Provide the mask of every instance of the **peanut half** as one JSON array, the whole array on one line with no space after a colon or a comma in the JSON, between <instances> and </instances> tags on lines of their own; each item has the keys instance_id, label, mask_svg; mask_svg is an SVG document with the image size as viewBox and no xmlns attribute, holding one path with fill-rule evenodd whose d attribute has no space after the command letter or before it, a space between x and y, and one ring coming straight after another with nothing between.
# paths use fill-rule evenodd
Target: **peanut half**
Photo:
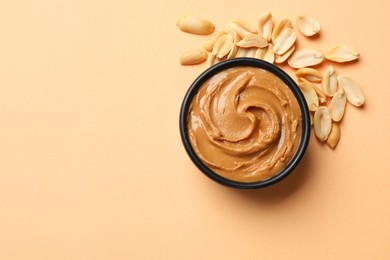
<instances>
[{"instance_id":1,"label":"peanut half","mask_svg":"<svg viewBox=\"0 0 390 260\"><path fill-rule=\"evenodd\" d=\"M271 37L273 29L273 24L274 26L272 15L271 13L268 13L261 16L258 23L258 33L261 35L269 42L271 41Z\"/></svg>"},{"instance_id":2,"label":"peanut half","mask_svg":"<svg viewBox=\"0 0 390 260\"><path fill-rule=\"evenodd\" d=\"M183 65L191 65L198 64L206 60L207 58L207 54L204 50L200 49L193 49L195 50L190 50L186 52L181 56L180 60L180 64Z\"/></svg>"},{"instance_id":3,"label":"peanut half","mask_svg":"<svg viewBox=\"0 0 390 260\"><path fill-rule=\"evenodd\" d=\"M332 125L331 117L330 117L328 109L324 106L320 106L315 112L314 117L314 126L315 134L317 137L321 142L325 141L328 137L330 133Z\"/></svg>"},{"instance_id":4,"label":"peanut half","mask_svg":"<svg viewBox=\"0 0 390 260\"><path fill-rule=\"evenodd\" d=\"M238 33L234 31L231 31L230 33L233 37L233 45L230 51L227 56L227 59L230 59L235 57L237 53L238 49L238 48L237 44L240 39Z\"/></svg>"},{"instance_id":5,"label":"peanut half","mask_svg":"<svg viewBox=\"0 0 390 260\"><path fill-rule=\"evenodd\" d=\"M211 52L214 46L214 45L219 38L223 35L227 33L224 31L220 31L216 33L212 36L212 37L205 41L204 45L204 49L209 52Z\"/></svg>"},{"instance_id":6,"label":"peanut half","mask_svg":"<svg viewBox=\"0 0 390 260\"><path fill-rule=\"evenodd\" d=\"M340 88L335 94L332 99L329 107L329 111L332 119L337 122L341 120L344 114L346 105L346 95L344 89Z\"/></svg>"},{"instance_id":7,"label":"peanut half","mask_svg":"<svg viewBox=\"0 0 390 260\"><path fill-rule=\"evenodd\" d=\"M307 103L308 107L310 111L316 111L319 105L319 100L317 95L311 83L307 81L303 81L298 84L298 85L302 92L304 96Z\"/></svg>"},{"instance_id":8,"label":"peanut half","mask_svg":"<svg viewBox=\"0 0 390 260\"><path fill-rule=\"evenodd\" d=\"M267 50L263 58L263 60L268 62L270 63L274 63L275 59L275 55L272 43L268 43L270 44L268 45Z\"/></svg>"},{"instance_id":9,"label":"peanut half","mask_svg":"<svg viewBox=\"0 0 390 260\"><path fill-rule=\"evenodd\" d=\"M233 46L234 42L234 39L232 35L230 34L224 34L217 40L213 47L212 54L216 56L221 59L222 58L226 56L231 50Z\"/></svg>"},{"instance_id":10,"label":"peanut half","mask_svg":"<svg viewBox=\"0 0 390 260\"><path fill-rule=\"evenodd\" d=\"M296 34L294 30L290 28L284 28L277 38L276 39L274 43L274 52L277 54L281 55L288 51L294 44L296 40Z\"/></svg>"},{"instance_id":11,"label":"peanut half","mask_svg":"<svg viewBox=\"0 0 390 260\"><path fill-rule=\"evenodd\" d=\"M184 32L186 32L194 34L205 35L213 33L215 29L215 26L209 21L205 19L191 15L184 15L177 20L176 24L178 28Z\"/></svg>"},{"instance_id":12,"label":"peanut half","mask_svg":"<svg viewBox=\"0 0 390 260\"><path fill-rule=\"evenodd\" d=\"M309 16L301 15L296 18L296 24L299 31L304 35L309 37L314 35L318 34L320 30L320 26L319 22Z\"/></svg>"},{"instance_id":13,"label":"peanut half","mask_svg":"<svg viewBox=\"0 0 390 260\"><path fill-rule=\"evenodd\" d=\"M261 35L257 34L246 34L242 40L237 43L237 46L244 48L256 47L260 48L267 47L268 44L266 39Z\"/></svg>"},{"instance_id":14,"label":"peanut half","mask_svg":"<svg viewBox=\"0 0 390 260\"><path fill-rule=\"evenodd\" d=\"M272 42L273 42L274 44L276 39L283 30L285 28L292 28L292 24L290 19L284 19L277 23L273 30L271 37Z\"/></svg>"},{"instance_id":15,"label":"peanut half","mask_svg":"<svg viewBox=\"0 0 390 260\"><path fill-rule=\"evenodd\" d=\"M303 82L305 82L305 84L310 85L315 91L318 97L318 99L320 103L325 103L326 101L326 97L320 88L318 87L313 83L309 81L304 78L298 78Z\"/></svg>"},{"instance_id":16,"label":"peanut half","mask_svg":"<svg viewBox=\"0 0 390 260\"><path fill-rule=\"evenodd\" d=\"M299 78L303 78L309 81L314 83L318 83L322 81L322 77L321 73L317 70L312 68L299 68L295 73L296 77Z\"/></svg>"},{"instance_id":17,"label":"peanut half","mask_svg":"<svg viewBox=\"0 0 390 260\"><path fill-rule=\"evenodd\" d=\"M339 125L336 123L332 123L332 127L331 130L327 139L327 143L330 148L335 149L340 139L341 132L340 129Z\"/></svg>"},{"instance_id":18,"label":"peanut half","mask_svg":"<svg viewBox=\"0 0 390 260\"><path fill-rule=\"evenodd\" d=\"M338 45L328 51L325 55L326 59L336 62L340 62L339 63L352 61L358 59L360 54L359 53L354 47L347 45Z\"/></svg>"},{"instance_id":19,"label":"peanut half","mask_svg":"<svg viewBox=\"0 0 390 260\"><path fill-rule=\"evenodd\" d=\"M292 45L290 49L283 54L281 55L275 54L275 63L280 64L286 61L291 55L295 50L295 45L296 44Z\"/></svg>"},{"instance_id":20,"label":"peanut half","mask_svg":"<svg viewBox=\"0 0 390 260\"><path fill-rule=\"evenodd\" d=\"M338 86L337 75L335 70L333 66L331 64L325 71L323 75L322 86L323 91L325 95L331 97L336 93Z\"/></svg>"},{"instance_id":21,"label":"peanut half","mask_svg":"<svg viewBox=\"0 0 390 260\"><path fill-rule=\"evenodd\" d=\"M344 76L339 76L338 79L338 83L340 88L344 89L346 96L347 100L353 105L358 107L363 105L365 101L364 95L363 94L357 82L354 80L348 77Z\"/></svg>"},{"instance_id":22,"label":"peanut half","mask_svg":"<svg viewBox=\"0 0 390 260\"><path fill-rule=\"evenodd\" d=\"M321 51L314 49L306 48L308 49L303 49L296 51L292 54L288 60L288 64L293 68L299 69L300 68L312 66L320 64L323 61L324 57L323 53Z\"/></svg>"},{"instance_id":23,"label":"peanut half","mask_svg":"<svg viewBox=\"0 0 390 260\"><path fill-rule=\"evenodd\" d=\"M236 31L240 37L240 38L244 38L247 34L256 34L257 32L256 28L252 25L242 20L236 20L228 22L227 22L225 26L228 31Z\"/></svg>"}]
</instances>

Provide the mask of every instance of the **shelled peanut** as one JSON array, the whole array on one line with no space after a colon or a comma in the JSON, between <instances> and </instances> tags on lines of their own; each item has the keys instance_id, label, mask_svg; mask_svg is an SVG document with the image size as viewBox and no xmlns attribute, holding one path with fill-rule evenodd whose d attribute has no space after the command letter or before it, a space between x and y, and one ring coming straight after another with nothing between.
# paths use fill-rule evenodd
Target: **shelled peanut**
<instances>
[{"instance_id":1,"label":"shelled peanut","mask_svg":"<svg viewBox=\"0 0 390 260\"><path fill-rule=\"evenodd\" d=\"M334 67L330 65L322 72L311 67L321 64L325 59L330 62L343 63L350 62L358 59L360 54L353 46L341 44L335 46L324 52L316 48L307 48L297 49L297 34L290 19L284 19L275 23L271 13L266 13L259 18L257 25L253 25L241 19L226 22L224 30L214 32L215 28L212 22L202 18L189 15L181 16L177 22L178 28L184 32L202 35L214 34L204 42L203 47L185 52L180 59L180 65L190 65L197 64L207 61L207 65L211 66L225 60L240 57L248 57L261 59L271 63L279 64L286 63L292 68L296 70L297 83L305 98L312 114L314 133L321 142L326 142L333 149L337 146L340 136L340 122L343 118L347 101L351 104L358 107L364 104L365 99L358 83L349 77L342 75L338 76ZM306 37L312 37L320 32L320 23L312 17L301 15L294 20L296 27L300 33Z\"/></svg>"}]
</instances>

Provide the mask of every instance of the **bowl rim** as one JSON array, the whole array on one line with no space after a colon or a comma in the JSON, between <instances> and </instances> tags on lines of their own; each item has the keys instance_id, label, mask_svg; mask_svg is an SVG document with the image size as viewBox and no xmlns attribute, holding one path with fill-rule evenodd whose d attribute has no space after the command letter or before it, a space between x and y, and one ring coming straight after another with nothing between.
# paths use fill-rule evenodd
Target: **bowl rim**
<instances>
[{"instance_id":1,"label":"bowl rim","mask_svg":"<svg viewBox=\"0 0 390 260\"><path fill-rule=\"evenodd\" d=\"M250 190L263 188L276 183L288 176L296 167L303 157L307 149L310 138L310 130L311 126L310 119L310 113L304 97L301 91L294 80L285 72L277 66L262 60L253 58L233 58L235 59L226 60L212 66L199 75L191 85L185 95L181 107L179 120L181 140L188 155L197 168L208 177L220 184L233 188ZM206 80L213 76L221 71L234 67L243 67L255 67L269 71L281 79L291 90L297 99L302 115L302 130L299 144L294 155L285 167L279 173L268 179L255 182L241 182L230 180L219 175L202 162L192 147L188 134L188 111L194 96L197 94L198 90Z\"/></svg>"}]
</instances>

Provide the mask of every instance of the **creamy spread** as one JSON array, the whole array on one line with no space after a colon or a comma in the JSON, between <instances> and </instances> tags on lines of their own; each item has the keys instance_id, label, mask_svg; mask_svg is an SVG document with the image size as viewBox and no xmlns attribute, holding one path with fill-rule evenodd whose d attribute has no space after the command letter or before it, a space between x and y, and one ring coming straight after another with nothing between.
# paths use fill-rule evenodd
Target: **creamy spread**
<instances>
[{"instance_id":1,"label":"creamy spread","mask_svg":"<svg viewBox=\"0 0 390 260\"><path fill-rule=\"evenodd\" d=\"M270 72L259 68L249 67L235 67L220 72L204 82L193 99L188 113L188 132L191 144L198 157L217 174L227 179L240 182L253 182L267 179L277 174L292 158L299 144L301 133L301 111L298 103L294 95L287 85L278 77Z\"/></svg>"}]
</instances>

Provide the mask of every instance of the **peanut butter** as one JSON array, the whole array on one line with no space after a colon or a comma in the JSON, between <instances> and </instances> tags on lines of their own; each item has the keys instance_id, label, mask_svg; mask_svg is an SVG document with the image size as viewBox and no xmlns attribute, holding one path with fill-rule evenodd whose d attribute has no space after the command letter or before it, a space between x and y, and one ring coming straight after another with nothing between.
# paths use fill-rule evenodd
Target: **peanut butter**
<instances>
[{"instance_id":1,"label":"peanut butter","mask_svg":"<svg viewBox=\"0 0 390 260\"><path fill-rule=\"evenodd\" d=\"M292 158L299 144L301 133L301 113L299 105L293 93L283 81L271 72L259 68L249 67L235 67L220 72L209 79L202 85L193 99L188 113L188 131L191 144L195 152L202 161L217 174L227 179L240 182L254 182L267 179L277 174Z\"/></svg>"}]
</instances>

